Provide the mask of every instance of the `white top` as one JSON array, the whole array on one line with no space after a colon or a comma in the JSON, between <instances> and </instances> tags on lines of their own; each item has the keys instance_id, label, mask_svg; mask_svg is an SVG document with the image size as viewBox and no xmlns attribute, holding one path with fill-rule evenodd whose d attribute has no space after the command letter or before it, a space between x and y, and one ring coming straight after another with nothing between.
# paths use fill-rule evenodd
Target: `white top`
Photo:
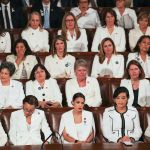
<instances>
[{"instance_id":1,"label":"white top","mask_svg":"<svg viewBox=\"0 0 150 150\"><path fill-rule=\"evenodd\" d=\"M35 110L31 117L31 121L30 130L27 125L26 118L22 109L14 112L12 112L10 119L10 128L9 133L10 141L15 145L41 145L43 141L41 139L41 135L40 130L41 132L41 129L44 134L45 138L47 138L51 133L51 131L47 122L44 111L36 109ZM50 141L50 140L51 139L47 140Z\"/></svg>"},{"instance_id":2,"label":"white top","mask_svg":"<svg viewBox=\"0 0 150 150\"><path fill-rule=\"evenodd\" d=\"M73 38L71 35L69 31L67 31L67 38L68 36L67 45L67 52L87 52L88 50L87 44L88 45L86 30L84 29L80 29L80 31L81 33L79 38L77 39L76 33L74 30L74 33ZM63 31L59 30L58 31L58 35L61 35L61 32Z\"/></svg>"},{"instance_id":3,"label":"white top","mask_svg":"<svg viewBox=\"0 0 150 150\"><path fill-rule=\"evenodd\" d=\"M0 53L11 53L11 40L9 32L5 32L5 34L4 32L5 36L0 36Z\"/></svg>"},{"instance_id":4,"label":"white top","mask_svg":"<svg viewBox=\"0 0 150 150\"><path fill-rule=\"evenodd\" d=\"M95 28L100 26L100 19L98 14L97 11L92 8L88 8L88 10L87 10L85 15L80 17L77 21L79 27L82 28ZM72 8L71 11L75 16L78 16L81 12L82 11L78 8L80 7L74 7L76 8Z\"/></svg>"},{"instance_id":5,"label":"white top","mask_svg":"<svg viewBox=\"0 0 150 150\"><path fill-rule=\"evenodd\" d=\"M114 42L116 47L116 51L119 52L124 52L125 50L125 46L126 42L125 33L124 29L121 27L114 26L114 31L110 34L107 28L108 27L98 27L96 30L93 41L91 50L95 52L98 52L98 48L99 42L100 44L102 40L107 37L111 38Z\"/></svg>"},{"instance_id":6,"label":"white top","mask_svg":"<svg viewBox=\"0 0 150 150\"><path fill-rule=\"evenodd\" d=\"M6 144L7 140L7 136L2 126L1 122L0 121L0 146L4 146Z\"/></svg>"},{"instance_id":7,"label":"white top","mask_svg":"<svg viewBox=\"0 0 150 150\"><path fill-rule=\"evenodd\" d=\"M144 135L150 137L150 116L148 115L147 114L148 126L149 127L147 127L145 132Z\"/></svg>"},{"instance_id":8,"label":"white top","mask_svg":"<svg viewBox=\"0 0 150 150\"><path fill-rule=\"evenodd\" d=\"M129 39L130 49L133 50L134 49L139 38L143 35L149 35L150 37L150 27L149 25L145 33L145 34L141 31L139 27L137 27L134 29L130 30L129 35Z\"/></svg>"},{"instance_id":9,"label":"white top","mask_svg":"<svg viewBox=\"0 0 150 150\"><path fill-rule=\"evenodd\" d=\"M40 85L37 80L33 81L31 80L27 82L26 83L26 95L32 95L36 96L39 101L43 101L44 98L45 101L58 102L61 104L62 100L62 95L60 91L59 87L56 80L51 78L46 80L45 79L45 83L43 89Z\"/></svg>"},{"instance_id":10,"label":"white top","mask_svg":"<svg viewBox=\"0 0 150 150\"><path fill-rule=\"evenodd\" d=\"M85 89L81 91L81 90L78 83L76 78L75 78L68 80L67 80L65 88L66 96L68 104L68 106L72 107L72 104L71 103L73 95L78 92L83 92L83 93L85 97L85 104L86 104L92 107L97 107L101 105L102 101L100 89L99 83L98 83L97 79L91 77L87 77L86 80L86 84Z\"/></svg>"},{"instance_id":11,"label":"white top","mask_svg":"<svg viewBox=\"0 0 150 150\"><path fill-rule=\"evenodd\" d=\"M67 54L63 59L59 59L59 58L56 54L53 56L51 55L46 57L45 60L45 64L44 64L46 68L49 72L52 78L59 78L63 77L61 78L65 77L70 78L74 77L74 69L75 57L71 55Z\"/></svg>"},{"instance_id":12,"label":"white top","mask_svg":"<svg viewBox=\"0 0 150 150\"><path fill-rule=\"evenodd\" d=\"M38 52L40 51L45 52L49 52L49 47L50 49L49 42L49 34L47 30L38 28L37 29L33 29L30 27L26 28L28 29L23 30L23 32L21 34L22 38L26 40L28 43L30 47L33 52Z\"/></svg>"},{"instance_id":13,"label":"white top","mask_svg":"<svg viewBox=\"0 0 150 150\"><path fill-rule=\"evenodd\" d=\"M92 71L91 76L95 77L97 78L98 76L111 75L111 77L121 78L123 76L124 72L124 59L123 55L115 55L113 54L108 65L107 60L108 60L106 57L103 63L101 64L99 61L99 57L97 54L94 58L93 64L92 67Z\"/></svg>"},{"instance_id":14,"label":"white top","mask_svg":"<svg viewBox=\"0 0 150 150\"><path fill-rule=\"evenodd\" d=\"M5 108L9 106L12 106L14 108L18 108L22 107L22 102L24 98L24 93L22 83L18 81L14 80L10 80L9 90L7 92L7 96L6 94L5 96L6 92L3 92L7 90L5 90L5 86L2 85L1 80L0 83L0 108L4 109Z\"/></svg>"},{"instance_id":15,"label":"white top","mask_svg":"<svg viewBox=\"0 0 150 150\"><path fill-rule=\"evenodd\" d=\"M12 54L13 55L9 55L6 57L6 61L12 62L15 66L16 69L15 72L12 77L14 79L21 79L22 72L23 68L23 63L27 73L27 77L29 80L31 72L34 66L38 63L36 57L33 55L27 55L24 60L25 61L22 61L19 65L19 67L16 63L17 56Z\"/></svg>"},{"instance_id":16,"label":"white top","mask_svg":"<svg viewBox=\"0 0 150 150\"><path fill-rule=\"evenodd\" d=\"M127 136L131 137L135 139L135 141L138 141L142 134L142 130L141 130L139 118L138 111L133 107L128 107L126 112L121 115L122 114L118 113L114 107L115 106L107 108L106 108L103 114L103 120L102 124L103 132L104 137L108 139L110 142L114 142L117 143L117 140L123 136L122 133L122 129L124 130L125 136ZM125 126L123 129L123 125L125 122Z\"/></svg>"}]
</instances>

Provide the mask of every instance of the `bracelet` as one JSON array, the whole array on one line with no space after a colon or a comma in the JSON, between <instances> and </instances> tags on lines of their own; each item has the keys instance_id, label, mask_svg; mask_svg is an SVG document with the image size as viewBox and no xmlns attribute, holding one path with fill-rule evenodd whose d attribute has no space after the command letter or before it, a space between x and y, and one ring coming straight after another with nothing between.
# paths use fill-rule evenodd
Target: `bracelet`
<instances>
[{"instance_id":1,"label":"bracelet","mask_svg":"<svg viewBox=\"0 0 150 150\"><path fill-rule=\"evenodd\" d=\"M75 140L74 143L77 143L78 141L79 140Z\"/></svg>"}]
</instances>

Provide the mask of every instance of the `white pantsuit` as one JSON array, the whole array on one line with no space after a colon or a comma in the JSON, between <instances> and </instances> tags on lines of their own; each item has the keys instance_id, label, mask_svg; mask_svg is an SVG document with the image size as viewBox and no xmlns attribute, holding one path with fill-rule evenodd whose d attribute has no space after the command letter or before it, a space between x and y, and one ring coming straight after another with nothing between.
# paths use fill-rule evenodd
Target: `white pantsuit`
<instances>
[{"instance_id":1,"label":"white pantsuit","mask_svg":"<svg viewBox=\"0 0 150 150\"><path fill-rule=\"evenodd\" d=\"M0 121L0 146L4 146L6 144L7 140L7 136L2 126L1 122Z\"/></svg>"},{"instance_id":2,"label":"white pantsuit","mask_svg":"<svg viewBox=\"0 0 150 150\"><path fill-rule=\"evenodd\" d=\"M74 121L73 110L71 110L67 112L62 115L60 123L59 130L60 135L62 135L64 128L66 132L70 137L71 137L77 140L81 141L85 141L92 132L94 131L95 134L95 124L93 116L91 112L83 110L82 113L82 119L81 126L80 139L76 129L76 125ZM64 140L64 143L69 143L68 141Z\"/></svg>"},{"instance_id":3,"label":"white pantsuit","mask_svg":"<svg viewBox=\"0 0 150 150\"><path fill-rule=\"evenodd\" d=\"M103 134L106 139L108 139L109 142L112 142L117 143L118 139L124 137L122 136L127 136L131 137L135 139L135 141L138 141L142 134L142 130L141 130L139 118L138 111L133 107L128 107L126 112L122 114L116 111L115 107L108 107L110 108L106 108L103 114L103 119L102 124Z\"/></svg>"},{"instance_id":4,"label":"white pantsuit","mask_svg":"<svg viewBox=\"0 0 150 150\"><path fill-rule=\"evenodd\" d=\"M30 126L26 121L26 118L24 114L24 112L22 109L14 112L12 112L10 120L10 129L9 133L10 141L15 145L33 145L42 144L41 136L40 131L42 130L43 134L44 132L45 140L51 133L51 131L48 124L45 116L44 111L36 109L35 110L31 117L31 122ZM50 140L49 138L48 142Z\"/></svg>"}]
</instances>

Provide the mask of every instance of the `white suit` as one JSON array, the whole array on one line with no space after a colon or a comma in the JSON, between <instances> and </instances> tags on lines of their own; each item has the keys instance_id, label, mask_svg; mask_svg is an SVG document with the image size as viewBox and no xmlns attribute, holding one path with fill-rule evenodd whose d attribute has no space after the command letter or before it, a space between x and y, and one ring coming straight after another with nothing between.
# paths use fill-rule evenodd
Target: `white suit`
<instances>
[{"instance_id":1,"label":"white suit","mask_svg":"<svg viewBox=\"0 0 150 150\"><path fill-rule=\"evenodd\" d=\"M79 136L76 129L76 125L74 121L73 110L71 110L67 112L62 115L60 123L59 130L60 135L62 135L64 128L66 132L66 133L73 138L80 141L85 141L92 132L93 130L94 132L95 134L95 124L93 116L91 112L83 110L82 113L82 119L81 126L80 130L81 130L80 134L80 138ZM64 139L64 143L70 143L65 140Z\"/></svg>"},{"instance_id":2,"label":"white suit","mask_svg":"<svg viewBox=\"0 0 150 150\"><path fill-rule=\"evenodd\" d=\"M0 123L0 146L4 146L6 144L7 140L7 136L1 124L1 121Z\"/></svg>"},{"instance_id":3,"label":"white suit","mask_svg":"<svg viewBox=\"0 0 150 150\"><path fill-rule=\"evenodd\" d=\"M45 138L46 139L51 133L51 131L48 124L45 116L44 111L36 109L32 115L31 123L29 127L27 121L26 123L26 118L24 114L24 111L22 109L14 112L12 112L10 120L10 128L9 135L11 142L15 145L33 145L42 144L41 136L40 131L41 129L44 134Z\"/></svg>"},{"instance_id":4,"label":"white suit","mask_svg":"<svg viewBox=\"0 0 150 150\"><path fill-rule=\"evenodd\" d=\"M148 125L145 131L144 135L148 137L150 137L150 116L148 115L147 114L148 124Z\"/></svg>"}]
</instances>

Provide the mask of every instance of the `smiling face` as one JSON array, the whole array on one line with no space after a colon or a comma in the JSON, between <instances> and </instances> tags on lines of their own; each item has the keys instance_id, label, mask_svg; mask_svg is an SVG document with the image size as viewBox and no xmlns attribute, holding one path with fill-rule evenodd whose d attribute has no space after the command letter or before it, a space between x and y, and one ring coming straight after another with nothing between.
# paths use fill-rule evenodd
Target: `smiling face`
<instances>
[{"instance_id":1,"label":"smiling face","mask_svg":"<svg viewBox=\"0 0 150 150\"><path fill-rule=\"evenodd\" d=\"M137 65L131 64L128 71L130 76L131 80L134 80L139 79L140 74L140 70Z\"/></svg>"},{"instance_id":2,"label":"smiling face","mask_svg":"<svg viewBox=\"0 0 150 150\"><path fill-rule=\"evenodd\" d=\"M148 49L149 51L150 45L150 38L144 38L139 44L140 51L146 52L147 54Z\"/></svg>"},{"instance_id":3,"label":"smiling face","mask_svg":"<svg viewBox=\"0 0 150 150\"><path fill-rule=\"evenodd\" d=\"M83 110L84 105L85 101L82 97L79 97L75 99L72 103L75 111L80 112Z\"/></svg>"},{"instance_id":4,"label":"smiling face","mask_svg":"<svg viewBox=\"0 0 150 150\"><path fill-rule=\"evenodd\" d=\"M56 39L55 46L56 52L57 54L62 53L64 53L65 45L63 41L58 39L57 41Z\"/></svg>"},{"instance_id":5,"label":"smiling face","mask_svg":"<svg viewBox=\"0 0 150 150\"><path fill-rule=\"evenodd\" d=\"M69 15L70 16L67 16L65 20L66 22L66 28L69 30L71 30L75 28L75 22L73 16Z\"/></svg>"}]
</instances>

